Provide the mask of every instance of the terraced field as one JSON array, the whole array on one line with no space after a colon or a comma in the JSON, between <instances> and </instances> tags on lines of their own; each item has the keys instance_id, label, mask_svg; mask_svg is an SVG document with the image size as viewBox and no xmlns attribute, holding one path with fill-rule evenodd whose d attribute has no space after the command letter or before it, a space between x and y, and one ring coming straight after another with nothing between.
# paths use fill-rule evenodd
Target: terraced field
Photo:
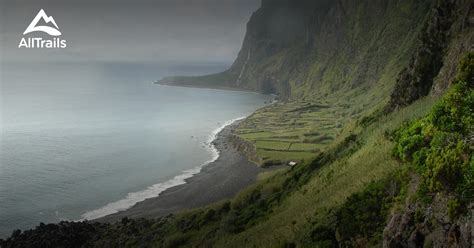
<instances>
[{"instance_id":1,"label":"terraced field","mask_svg":"<svg viewBox=\"0 0 474 248\"><path fill-rule=\"evenodd\" d=\"M337 136L346 122L350 120L354 115L347 106L341 105L332 105L325 103L315 102L296 101L287 103L276 103L258 111L244 121L237 130L237 134L242 138L255 144L257 151L257 156L263 160L263 164L275 164L286 163L289 161L300 161L312 158Z\"/></svg>"}]
</instances>

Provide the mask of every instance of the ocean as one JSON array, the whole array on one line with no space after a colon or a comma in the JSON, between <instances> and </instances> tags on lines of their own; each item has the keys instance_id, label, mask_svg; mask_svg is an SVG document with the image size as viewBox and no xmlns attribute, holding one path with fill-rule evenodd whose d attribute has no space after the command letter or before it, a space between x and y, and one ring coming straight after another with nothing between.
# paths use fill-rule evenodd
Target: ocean
<instances>
[{"instance_id":1,"label":"ocean","mask_svg":"<svg viewBox=\"0 0 474 248\"><path fill-rule=\"evenodd\" d=\"M46 223L73 220L93 219L125 209L145 199L156 196L165 189L183 183L185 179L198 172L202 166L216 158L218 154L210 142L220 129L234 120L248 115L272 100L272 96L246 92L188 88L154 85L153 81L167 75L190 75L216 72L224 69L226 65L176 66L166 66L150 64L117 64L95 63L91 64L65 63L52 64L30 63L2 64L0 89L0 237L9 236L14 229L25 229L32 228L42 222Z\"/></svg>"}]
</instances>

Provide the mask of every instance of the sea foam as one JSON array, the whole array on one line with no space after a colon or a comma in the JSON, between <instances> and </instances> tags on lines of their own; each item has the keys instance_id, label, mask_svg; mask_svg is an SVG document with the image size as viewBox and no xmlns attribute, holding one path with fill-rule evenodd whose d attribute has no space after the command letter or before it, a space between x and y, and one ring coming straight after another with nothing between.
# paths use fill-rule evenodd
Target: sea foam
<instances>
[{"instance_id":1,"label":"sea foam","mask_svg":"<svg viewBox=\"0 0 474 248\"><path fill-rule=\"evenodd\" d=\"M226 127L237 121L244 119L245 117L238 118L227 121L222 125L213 131L209 136L207 143L210 151L212 155L211 159L201 165L191 169L183 171L182 173L167 181L155 184L142 191L129 193L125 198L108 204L98 209L86 212L81 216L81 220L91 220L99 218L122 211L127 210L137 203L150 198L158 197L164 190L186 183L186 179L190 178L201 171L203 167L215 161L219 158L219 152L213 143L219 133Z\"/></svg>"}]
</instances>

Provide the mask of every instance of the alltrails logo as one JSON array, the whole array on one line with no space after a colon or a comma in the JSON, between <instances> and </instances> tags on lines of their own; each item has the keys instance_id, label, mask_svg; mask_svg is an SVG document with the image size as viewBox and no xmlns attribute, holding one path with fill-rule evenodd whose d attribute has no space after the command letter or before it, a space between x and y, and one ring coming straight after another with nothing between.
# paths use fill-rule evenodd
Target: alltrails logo
<instances>
[{"instance_id":1,"label":"alltrails logo","mask_svg":"<svg viewBox=\"0 0 474 248\"><path fill-rule=\"evenodd\" d=\"M42 8L26 29L23 34L24 35L34 32L43 32L51 36L60 36L61 33L57 24L52 16L48 16ZM29 37L27 38L23 37L20 41L18 48L66 48L66 41L58 37L54 37L51 39L46 39L39 37ZM48 24L51 26L39 25L37 24L42 20L44 24Z\"/></svg>"}]
</instances>

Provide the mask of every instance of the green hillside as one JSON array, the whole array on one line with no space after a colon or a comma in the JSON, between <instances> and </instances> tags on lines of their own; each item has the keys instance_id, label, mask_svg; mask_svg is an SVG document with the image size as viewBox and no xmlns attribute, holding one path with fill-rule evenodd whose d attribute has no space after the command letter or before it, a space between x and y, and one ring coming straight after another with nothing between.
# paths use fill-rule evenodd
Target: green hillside
<instances>
[{"instance_id":1,"label":"green hillside","mask_svg":"<svg viewBox=\"0 0 474 248\"><path fill-rule=\"evenodd\" d=\"M344 125L384 108L388 111L404 106L430 93L431 87L436 86L438 95L445 90L455 68L445 68L456 64L463 52L468 51L467 36L455 37L464 28L465 7L469 5L469 1L399 1L388 0L378 1L263 1L260 9L254 13L247 26L247 34L238 57L230 69L219 74L196 77L181 77L165 78L157 83L176 85L221 88L237 88L277 94L282 103L261 110L246 120L239 130L242 138L253 143L261 164L273 164L294 160L309 159L338 135ZM440 71L444 78L439 78L437 84L434 79ZM449 62L448 66L442 67L445 57ZM393 90L396 83L399 90Z\"/></svg>"},{"instance_id":2,"label":"green hillside","mask_svg":"<svg viewBox=\"0 0 474 248\"><path fill-rule=\"evenodd\" d=\"M382 0L378 1L324 0L263 0L261 8L255 12L248 24L246 37L240 54L230 69L222 73L199 77L179 77L162 79L159 83L186 86L245 89L277 94L280 102L259 110L243 122L236 131L239 138L255 150L256 162L268 166L296 160L299 164L261 174L257 183L244 190L231 200L216 203L205 208L189 210L155 220L126 219L114 224L64 222L59 224L43 225L32 231L14 233L7 241L0 242L1 247L41 246L88 247L427 247L471 247L473 240L471 228L474 202L474 77L474 23L473 2L468 0L436 1Z\"/></svg>"}]
</instances>

